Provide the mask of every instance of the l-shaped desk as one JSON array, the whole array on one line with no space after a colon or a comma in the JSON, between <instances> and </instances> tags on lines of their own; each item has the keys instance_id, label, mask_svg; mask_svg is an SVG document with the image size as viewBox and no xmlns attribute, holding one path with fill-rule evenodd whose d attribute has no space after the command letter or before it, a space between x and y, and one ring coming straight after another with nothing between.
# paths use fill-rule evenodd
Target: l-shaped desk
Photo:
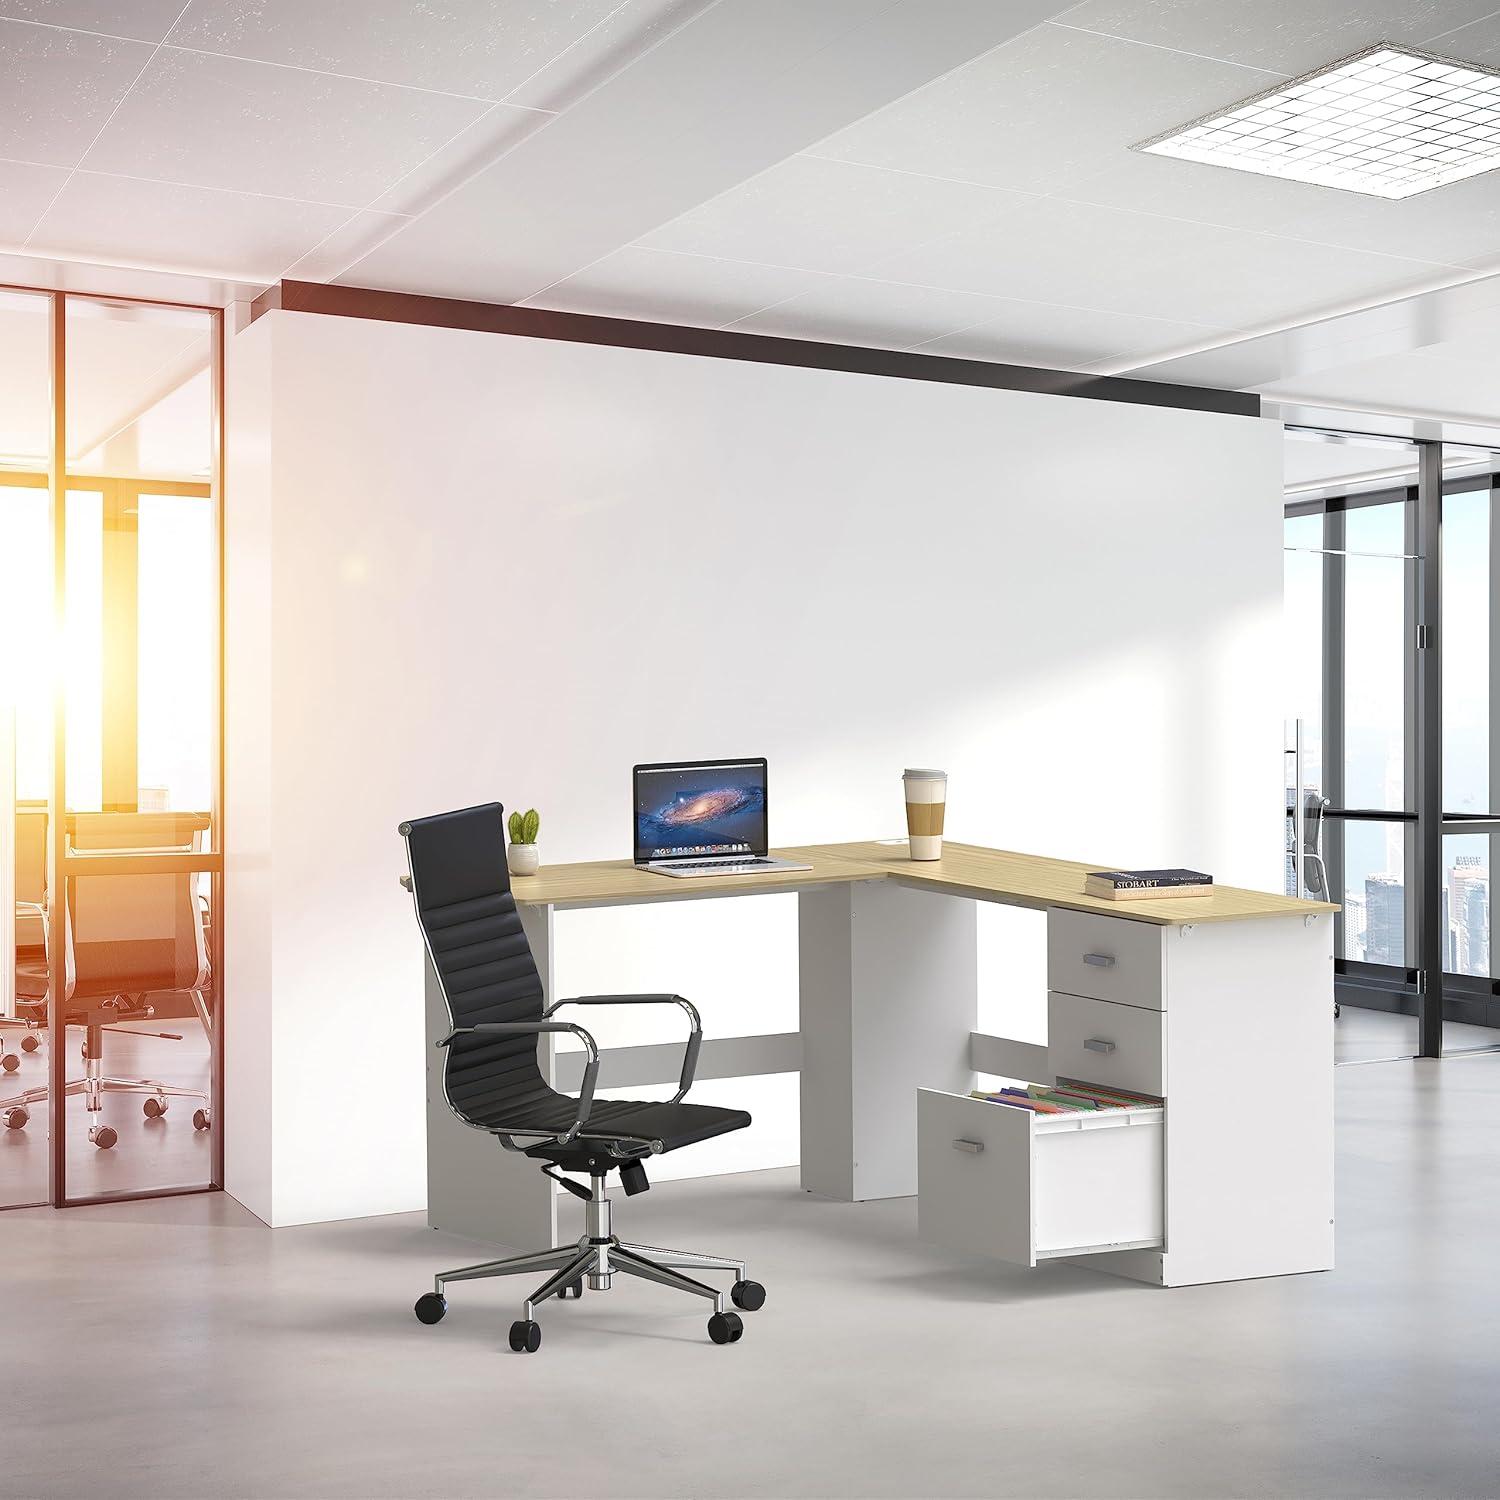
<instances>
[{"instance_id":1,"label":"l-shaped desk","mask_svg":"<svg viewBox=\"0 0 1500 1500\"><path fill-rule=\"evenodd\" d=\"M778 875L667 880L620 860L552 866L511 882L549 1003L553 1000L554 911L796 891L799 909L801 1182L807 1192L852 1201L917 1194L922 1235L949 1246L1030 1264L1058 1256L1165 1286L1330 1269L1333 1256L1333 905L1223 886L1208 897L1111 902L1084 894L1089 865L947 842L940 861L912 862L904 845L869 842L774 850L812 868ZM507 1246L557 1242L557 1190L530 1161L456 1120L443 1099L437 1043L449 1026L431 967L427 968L429 1224ZM977 901L1047 912L1048 1040L1044 1047L978 1033ZM1036 1082L1067 1078L1163 1098L1164 1106L1085 1116L1041 1116L968 1098L977 1071ZM651 1073L653 1048L634 1048L621 1077L605 1051L601 1085L666 1082L674 1067ZM545 1037L540 1058L558 1088L576 1087L578 1054L555 1053ZM713 1042L705 1041L699 1076L729 1076L733 1065L713 1067Z\"/></svg>"}]
</instances>

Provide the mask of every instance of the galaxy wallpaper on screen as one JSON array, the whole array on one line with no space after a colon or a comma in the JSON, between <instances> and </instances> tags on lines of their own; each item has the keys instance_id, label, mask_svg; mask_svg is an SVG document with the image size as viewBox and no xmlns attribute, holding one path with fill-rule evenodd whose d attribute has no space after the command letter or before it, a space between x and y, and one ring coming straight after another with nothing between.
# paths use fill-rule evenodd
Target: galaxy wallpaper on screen
<instances>
[{"instance_id":1,"label":"galaxy wallpaper on screen","mask_svg":"<svg viewBox=\"0 0 1500 1500\"><path fill-rule=\"evenodd\" d=\"M641 772L637 782L637 849L648 858L687 853L711 855L748 852L761 848L766 792L762 767L748 766L703 767Z\"/></svg>"}]
</instances>

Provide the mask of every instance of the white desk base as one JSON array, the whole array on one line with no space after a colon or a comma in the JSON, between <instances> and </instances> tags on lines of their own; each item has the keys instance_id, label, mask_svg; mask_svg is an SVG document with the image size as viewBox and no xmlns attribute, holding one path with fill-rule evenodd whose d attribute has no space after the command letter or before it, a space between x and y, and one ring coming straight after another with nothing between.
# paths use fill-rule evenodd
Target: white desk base
<instances>
[{"instance_id":1,"label":"white desk base","mask_svg":"<svg viewBox=\"0 0 1500 1500\"><path fill-rule=\"evenodd\" d=\"M1332 917L1324 914L1159 928L1165 991L1161 1091L1167 1098L1164 1138L1164 1248L1080 1256L1092 1268L1168 1286L1329 1269L1332 1265ZM867 879L800 890L802 1186L813 1194L849 1201L912 1195L917 1187L916 1097L919 1087L965 1095L975 1084L974 1067L1036 1079L1045 1048L977 1034L977 924L974 900ZM457 1120L441 1094L442 1053L432 1047L428 1065L429 1224L449 1232L524 1250L558 1242L557 1191L536 1164ZM554 996L552 907L522 906L522 916L549 1002ZM448 1021L430 968L426 988L429 1043L446 1034ZM543 1066L556 1077L551 1039L543 1039Z\"/></svg>"}]
</instances>

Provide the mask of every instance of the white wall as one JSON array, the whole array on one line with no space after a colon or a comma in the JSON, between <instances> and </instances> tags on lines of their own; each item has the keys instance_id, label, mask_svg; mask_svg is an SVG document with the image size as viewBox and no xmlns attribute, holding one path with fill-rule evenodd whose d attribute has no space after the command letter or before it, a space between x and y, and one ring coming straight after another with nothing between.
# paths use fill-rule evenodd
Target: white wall
<instances>
[{"instance_id":1,"label":"white wall","mask_svg":"<svg viewBox=\"0 0 1500 1500\"><path fill-rule=\"evenodd\" d=\"M1279 878L1281 713L1274 677L1281 583L1280 428L1253 419L275 312L232 341L230 370L229 629L229 731L229 1073L270 1066L272 1108L248 1118L237 1087L226 1134L270 1141L231 1150L229 1187L272 1223L411 1209L423 1202L421 992L418 937L398 876L400 819L492 798L541 809L543 861L628 856L629 767L638 760L752 754L770 757L773 841L839 840L900 832L902 766L939 763L949 769L951 837L1114 864L1201 863L1222 880L1274 888ZM566 914L558 920L560 988L675 987L699 1000L711 1036L795 1027L795 904L770 897L631 913ZM1035 1036L1041 979L1035 918L986 913L985 1025ZM764 1165L796 1154L787 1079L716 1085L763 1115L723 1162ZM608 1041L666 1038L673 1022L654 1015L634 1031L611 1025ZM688 1171L716 1165L706 1146L680 1159Z\"/></svg>"},{"instance_id":2,"label":"white wall","mask_svg":"<svg viewBox=\"0 0 1500 1500\"><path fill-rule=\"evenodd\" d=\"M225 659L226 668L224 841L226 910L231 899L242 915L239 923L225 923L223 1038L225 1065L224 1136L226 1185L240 1201L269 1222L272 1218L273 1062L274 979L271 758L276 742L272 717L272 535L271 531L272 339L240 335L228 346L234 358L226 360Z\"/></svg>"}]
</instances>

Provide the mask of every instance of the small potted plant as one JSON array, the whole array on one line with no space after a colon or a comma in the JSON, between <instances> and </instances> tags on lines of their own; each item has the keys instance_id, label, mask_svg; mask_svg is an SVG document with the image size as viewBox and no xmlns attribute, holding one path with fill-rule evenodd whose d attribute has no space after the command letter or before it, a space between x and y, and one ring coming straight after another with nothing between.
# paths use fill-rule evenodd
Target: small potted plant
<instances>
[{"instance_id":1,"label":"small potted plant","mask_svg":"<svg viewBox=\"0 0 1500 1500\"><path fill-rule=\"evenodd\" d=\"M508 819L509 843L507 854L508 867L512 875L531 875L537 872L539 865L539 858L536 842L539 829L539 813L533 808L523 813L513 810Z\"/></svg>"}]
</instances>

